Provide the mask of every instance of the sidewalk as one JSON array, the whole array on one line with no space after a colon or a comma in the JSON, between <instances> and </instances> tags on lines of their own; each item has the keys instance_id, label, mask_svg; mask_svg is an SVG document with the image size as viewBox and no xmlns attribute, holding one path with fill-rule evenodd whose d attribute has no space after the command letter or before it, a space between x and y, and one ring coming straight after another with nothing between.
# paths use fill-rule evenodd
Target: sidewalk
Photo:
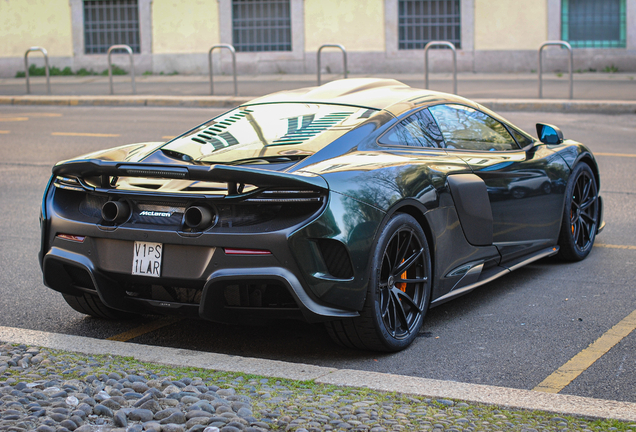
<instances>
[{"instance_id":1,"label":"sidewalk","mask_svg":"<svg viewBox=\"0 0 636 432\"><path fill-rule=\"evenodd\" d=\"M203 432L207 427L218 428L223 432L280 430L302 432L328 430L385 432L390 431L431 430L435 432L464 430L511 431L609 430L636 431L636 404L532 391L325 367L96 339L5 327L0 327L0 396L0 429L19 431L25 428L44 432L75 425L77 432L108 430L125 432L145 430ZM610 420L593 422L592 418L621 420L627 424Z\"/></svg>"},{"instance_id":2,"label":"sidewalk","mask_svg":"<svg viewBox=\"0 0 636 432\"><path fill-rule=\"evenodd\" d=\"M115 96L110 96L108 76L51 76L51 96L46 96L45 77L31 77L31 95L26 96L26 78L10 78L0 79L0 104L106 105L183 106L201 106L230 107L259 96L277 91L316 86L317 78L314 74L296 75L277 74L273 75L252 75L238 76L238 98L233 98L233 78L227 75L214 77L214 96L210 96L209 76L163 75L145 75L136 77L136 94L132 95L131 76L117 76L113 78ZM536 74L484 74L460 73L457 78L459 95L475 100L496 110L622 113L636 113L636 74L622 73L574 73L574 100L568 100L569 84L568 75L543 74L543 99L538 99L538 79ZM393 78L413 87L424 88L424 74L395 74L391 75L351 75L350 77L374 77ZM431 74L429 87L434 90L452 92L452 74ZM324 74L321 78L323 83L343 77L335 74Z\"/></svg>"}]
</instances>

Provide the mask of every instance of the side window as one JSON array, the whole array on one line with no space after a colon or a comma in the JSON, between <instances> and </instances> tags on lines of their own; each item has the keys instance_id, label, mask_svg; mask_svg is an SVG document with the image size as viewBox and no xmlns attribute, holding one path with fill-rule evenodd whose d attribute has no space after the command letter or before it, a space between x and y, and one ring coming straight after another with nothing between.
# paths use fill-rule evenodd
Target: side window
<instances>
[{"instance_id":1,"label":"side window","mask_svg":"<svg viewBox=\"0 0 636 432\"><path fill-rule=\"evenodd\" d=\"M435 148L439 148L443 147L443 137L435 121L427 109L418 111L401 121L386 133L379 139L379 143L385 145Z\"/></svg>"},{"instance_id":2,"label":"side window","mask_svg":"<svg viewBox=\"0 0 636 432\"><path fill-rule=\"evenodd\" d=\"M429 108L437 122L441 131L448 149L458 149L488 151L498 151L518 149L518 145L502 123L479 111L460 105L438 105Z\"/></svg>"},{"instance_id":3,"label":"side window","mask_svg":"<svg viewBox=\"0 0 636 432\"><path fill-rule=\"evenodd\" d=\"M511 132L519 145L522 148L533 143L533 140L524 134L514 128L510 128Z\"/></svg>"}]
</instances>

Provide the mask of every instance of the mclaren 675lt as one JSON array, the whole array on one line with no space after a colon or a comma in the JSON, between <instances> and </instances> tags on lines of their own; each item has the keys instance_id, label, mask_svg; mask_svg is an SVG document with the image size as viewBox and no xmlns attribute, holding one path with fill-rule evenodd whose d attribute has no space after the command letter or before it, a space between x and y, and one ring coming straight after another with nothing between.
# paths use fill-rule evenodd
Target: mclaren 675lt
<instances>
[{"instance_id":1,"label":"mclaren 675lt","mask_svg":"<svg viewBox=\"0 0 636 432\"><path fill-rule=\"evenodd\" d=\"M120 319L140 314L180 314L228 324L284 318L324 323L331 337L342 346L394 352L408 346L420 330L427 310L534 261L555 254L568 261L584 260L604 225L598 166L590 150L578 142L564 139L558 127L537 123L537 139L477 103L454 95L413 88L390 79L347 79L317 87L276 93L241 105L165 143L138 143L89 154L55 164L42 204L40 261L45 285L61 293L71 308L94 317Z\"/></svg>"}]
</instances>

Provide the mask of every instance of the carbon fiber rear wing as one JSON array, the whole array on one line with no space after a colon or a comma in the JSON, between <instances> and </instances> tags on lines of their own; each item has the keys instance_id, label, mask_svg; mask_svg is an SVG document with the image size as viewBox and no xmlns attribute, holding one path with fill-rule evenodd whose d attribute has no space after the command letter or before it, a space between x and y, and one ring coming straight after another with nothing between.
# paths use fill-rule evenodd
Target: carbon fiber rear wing
<instances>
[{"instance_id":1,"label":"carbon fiber rear wing","mask_svg":"<svg viewBox=\"0 0 636 432\"><path fill-rule=\"evenodd\" d=\"M61 162L54 166L52 170L53 174L58 176L93 177L101 177L101 186L109 189L111 177L138 177L176 179L215 182L223 182L228 184L228 195L237 195L237 184L249 184L262 188L281 187L304 188L308 187L328 190L328 186L325 180L320 176L308 173L292 174L260 169L222 165L197 165L175 166L156 164L107 161L99 159L86 159Z\"/></svg>"}]
</instances>

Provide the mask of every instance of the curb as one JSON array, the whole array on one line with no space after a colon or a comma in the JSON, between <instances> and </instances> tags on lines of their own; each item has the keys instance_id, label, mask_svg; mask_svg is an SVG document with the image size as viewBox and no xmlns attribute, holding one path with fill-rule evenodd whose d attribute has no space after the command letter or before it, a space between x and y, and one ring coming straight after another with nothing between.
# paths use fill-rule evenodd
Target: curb
<instances>
[{"instance_id":1,"label":"curb","mask_svg":"<svg viewBox=\"0 0 636 432\"><path fill-rule=\"evenodd\" d=\"M539 112L583 113L614 114L632 114L636 113L636 101L593 100L546 99L475 99L476 102L494 111L516 111Z\"/></svg>"},{"instance_id":2,"label":"curb","mask_svg":"<svg viewBox=\"0 0 636 432\"><path fill-rule=\"evenodd\" d=\"M212 96L138 96L134 95L112 96L39 96L28 95L24 96L0 96L0 105L44 105L67 106L148 106L171 107L202 107L233 108L256 98L254 97Z\"/></svg>"},{"instance_id":3,"label":"curb","mask_svg":"<svg viewBox=\"0 0 636 432\"><path fill-rule=\"evenodd\" d=\"M232 108L257 98L244 96L138 96L134 95L84 96L60 96L26 95L24 96L0 96L0 105L45 105L68 106L136 106ZM474 101L494 111L558 112L565 113L629 114L636 114L636 101L592 100L546 99L474 99Z\"/></svg>"},{"instance_id":4,"label":"curb","mask_svg":"<svg viewBox=\"0 0 636 432\"><path fill-rule=\"evenodd\" d=\"M304 364L203 352L191 350L152 346L123 342L112 341L0 326L0 341L30 345L60 350L70 350L86 354L107 354L134 358L139 361L182 367L193 367L274 377L296 380L312 380L317 383L342 386L365 387L378 391L397 392L433 398L457 399L470 402L496 405L514 409L538 410L566 415L632 421L636 421L636 403L606 400L525 390L412 377L382 373L332 368Z\"/></svg>"}]
</instances>

